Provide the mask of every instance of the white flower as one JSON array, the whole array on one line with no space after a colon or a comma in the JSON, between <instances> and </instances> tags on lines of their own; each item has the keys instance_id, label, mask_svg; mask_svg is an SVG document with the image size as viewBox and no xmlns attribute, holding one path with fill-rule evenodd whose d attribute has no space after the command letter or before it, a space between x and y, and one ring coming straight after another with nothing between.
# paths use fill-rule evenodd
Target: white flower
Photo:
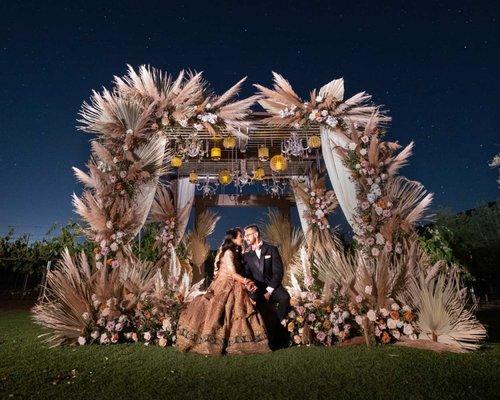
<instances>
[{"instance_id":1,"label":"white flower","mask_svg":"<svg viewBox=\"0 0 500 400\"><path fill-rule=\"evenodd\" d=\"M363 320L361 316L357 315L355 318L356 323L361 326L362 326Z\"/></svg>"},{"instance_id":2,"label":"white flower","mask_svg":"<svg viewBox=\"0 0 500 400\"><path fill-rule=\"evenodd\" d=\"M380 245L384 244L385 240L382 234L381 233L377 233L376 236L376 243Z\"/></svg>"},{"instance_id":3,"label":"white flower","mask_svg":"<svg viewBox=\"0 0 500 400\"><path fill-rule=\"evenodd\" d=\"M106 227L109 229L112 229L113 227L113 222L110 220L109 219L106 223ZM101 243L101 247L103 247L102 245L102 241Z\"/></svg>"},{"instance_id":4,"label":"white flower","mask_svg":"<svg viewBox=\"0 0 500 400\"><path fill-rule=\"evenodd\" d=\"M84 312L82 315L82 318L86 321L88 320L90 316L88 312Z\"/></svg>"},{"instance_id":5,"label":"white flower","mask_svg":"<svg viewBox=\"0 0 500 400\"><path fill-rule=\"evenodd\" d=\"M367 143L369 140L368 136L364 135L363 135L361 139L364 143Z\"/></svg>"},{"instance_id":6,"label":"white flower","mask_svg":"<svg viewBox=\"0 0 500 400\"><path fill-rule=\"evenodd\" d=\"M365 293L369 295L373 294L372 293L372 288L373 290L372 286L368 285L365 288Z\"/></svg>"},{"instance_id":7,"label":"white flower","mask_svg":"<svg viewBox=\"0 0 500 400\"><path fill-rule=\"evenodd\" d=\"M376 320L376 314L374 310L370 310L367 312L367 316L370 321L372 321L372 322Z\"/></svg>"},{"instance_id":8,"label":"white flower","mask_svg":"<svg viewBox=\"0 0 500 400\"><path fill-rule=\"evenodd\" d=\"M145 337L143 338L147 341L151 340L151 334L148 330L148 332L145 332L143 336Z\"/></svg>"},{"instance_id":9,"label":"white flower","mask_svg":"<svg viewBox=\"0 0 500 400\"><path fill-rule=\"evenodd\" d=\"M129 129L125 132L128 134L132 134L133 132L133 130L131 129Z\"/></svg>"},{"instance_id":10,"label":"white flower","mask_svg":"<svg viewBox=\"0 0 500 400\"><path fill-rule=\"evenodd\" d=\"M395 330L391 331L392 335L397 339L399 340L400 336L400 332L398 330Z\"/></svg>"},{"instance_id":11,"label":"white flower","mask_svg":"<svg viewBox=\"0 0 500 400\"><path fill-rule=\"evenodd\" d=\"M99 271L103 266L103 263L99 261L97 262L96 263L96 267Z\"/></svg>"},{"instance_id":12,"label":"white flower","mask_svg":"<svg viewBox=\"0 0 500 400\"><path fill-rule=\"evenodd\" d=\"M357 303L361 303L363 299L363 296L360 294L358 294L355 299Z\"/></svg>"},{"instance_id":13,"label":"white flower","mask_svg":"<svg viewBox=\"0 0 500 400\"><path fill-rule=\"evenodd\" d=\"M351 150L355 150L356 148L356 143L352 142L350 142L349 145L349 149Z\"/></svg>"},{"instance_id":14,"label":"white flower","mask_svg":"<svg viewBox=\"0 0 500 400\"><path fill-rule=\"evenodd\" d=\"M309 120L314 121L316 118L318 110L314 109L309 115Z\"/></svg>"},{"instance_id":15,"label":"white flower","mask_svg":"<svg viewBox=\"0 0 500 400\"><path fill-rule=\"evenodd\" d=\"M336 324L333 329L333 333L336 335L338 335L340 332L340 330L338 326Z\"/></svg>"},{"instance_id":16,"label":"white flower","mask_svg":"<svg viewBox=\"0 0 500 400\"><path fill-rule=\"evenodd\" d=\"M115 242L113 242L110 246L111 251L115 251L114 252L118 250L118 244Z\"/></svg>"},{"instance_id":17,"label":"white flower","mask_svg":"<svg viewBox=\"0 0 500 400\"><path fill-rule=\"evenodd\" d=\"M94 340L98 338L99 336L99 331L96 330L92 332L91 335L92 339L94 339Z\"/></svg>"},{"instance_id":18,"label":"white flower","mask_svg":"<svg viewBox=\"0 0 500 400\"><path fill-rule=\"evenodd\" d=\"M402 308L402 309L404 312L411 311L411 309L408 305L404 305Z\"/></svg>"},{"instance_id":19,"label":"white flower","mask_svg":"<svg viewBox=\"0 0 500 400\"><path fill-rule=\"evenodd\" d=\"M367 150L363 148L360 150L360 154L364 156L365 155L367 154Z\"/></svg>"},{"instance_id":20,"label":"white flower","mask_svg":"<svg viewBox=\"0 0 500 400\"><path fill-rule=\"evenodd\" d=\"M387 321L387 327L390 329L396 329L397 327L396 321L391 318L388 318Z\"/></svg>"},{"instance_id":21,"label":"white flower","mask_svg":"<svg viewBox=\"0 0 500 400\"><path fill-rule=\"evenodd\" d=\"M338 119L334 117L330 116L328 116L325 121L327 125L332 126L330 127L335 128L338 124Z\"/></svg>"},{"instance_id":22,"label":"white flower","mask_svg":"<svg viewBox=\"0 0 500 400\"><path fill-rule=\"evenodd\" d=\"M380 312L382 315L383 316L385 317L389 315L389 311L387 309L383 308L382 309L381 307Z\"/></svg>"},{"instance_id":23,"label":"white flower","mask_svg":"<svg viewBox=\"0 0 500 400\"><path fill-rule=\"evenodd\" d=\"M124 235L124 233L120 231L119 230L116 234L117 238L122 238Z\"/></svg>"},{"instance_id":24,"label":"white flower","mask_svg":"<svg viewBox=\"0 0 500 400\"><path fill-rule=\"evenodd\" d=\"M86 341L86 338L82 336L80 336L79 335L78 340L79 345L85 345Z\"/></svg>"},{"instance_id":25,"label":"white flower","mask_svg":"<svg viewBox=\"0 0 500 400\"><path fill-rule=\"evenodd\" d=\"M127 175L127 171L120 171L120 172L119 174L122 179L124 179Z\"/></svg>"},{"instance_id":26,"label":"white flower","mask_svg":"<svg viewBox=\"0 0 500 400\"><path fill-rule=\"evenodd\" d=\"M323 218L325 214L323 211L319 210L318 209L315 213L316 217L319 219Z\"/></svg>"},{"instance_id":27,"label":"white flower","mask_svg":"<svg viewBox=\"0 0 500 400\"><path fill-rule=\"evenodd\" d=\"M350 314L348 311L344 311L342 314L342 318L346 319L347 318L351 315Z\"/></svg>"},{"instance_id":28,"label":"white flower","mask_svg":"<svg viewBox=\"0 0 500 400\"><path fill-rule=\"evenodd\" d=\"M322 102L323 100L323 96L319 95L317 96L316 97L316 102Z\"/></svg>"},{"instance_id":29,"label":"white flower","mask_svg":"<svg viewBox=\"0 0 500 400\"><path fill-rule=\"evenodd\" d=\"M393 303L391 306L391 309L395 311L397 311L401 308L400 307L397 303Z\"/></svg>"},{"instance_id":30,"label":"white flower","mask_svg":"<svg viewBox=\"0 0 500 400\"><path fill-rule=\"evenodd\" d=\"M162 328L167 331L170 331L172 329L172 325L170 320L169 318L165 318L162 323Z\"/></svg>"},{"instance_id":31,"label":"white flower","mask_svg":"<svg viewBox=\"0 0 500 400\"><path fill-rule=\"evenodd\" d=\"M193 125L194 127L197 131L201 131L203 128L203 124L198 123L194 123Z\"/></svg>"},{"instance_id":32,"label":"white flower","mask_svg":"<svg viewBox=\"0 0 500 400\"><path fill-rule=\"evenodd\" d=\"M103 344L109 343L110 341L107 335L107 333L103 333L100 337L100 343Z\"/></svg>"},{"instance_id":33,"label":"white flower","mask_svg":"<svg viewBox=\"0 0 500 400\"><path fill-rule=\"evenodd\" d=\"M205 106L205 109L209 110L209 109L213 108L212 107L211 103L207 103Z\"/></svg>"},{"instance_id":34,"label":"white flower","mask_svg":"<svg viewBox=\"0 0 500 400\"><path fill-rule=\"evenodd\" d=\"M321 112L321 116L326 117L328 115L328 111L326 110L322 110Z\"/></svg>"}]
</instances>

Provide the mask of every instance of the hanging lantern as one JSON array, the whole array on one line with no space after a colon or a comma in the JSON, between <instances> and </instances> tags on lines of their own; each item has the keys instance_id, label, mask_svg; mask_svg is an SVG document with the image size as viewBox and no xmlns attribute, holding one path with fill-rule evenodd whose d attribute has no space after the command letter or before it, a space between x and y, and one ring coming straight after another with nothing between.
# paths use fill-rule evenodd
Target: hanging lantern
<instances>
[{"instance_id":1,"label":"hanging lantern","mask_svg":"<svg viewBox=\"0 0 500 400\"><path fill-rule=\"evenodd\" d=\"M173 156L171 159L170 163L172 167L177 168L181 167L182 163L182 158L178 156Z\"/></svg>"},{"instance_id":2,"label":"hanging lantern","mask_svg":"<svg viewBox=\"0 0 500 400\"><path fill-rule=\"evenodd\" d=\"M269 158L269 148L268 148L264 146L258 148L258 156L259 160L264 162L268 160Z\"/></svg>"},{"instance_id":3,"label":"hanging lantern","mask_svg":"<svg viewBox=\"0 0 500 400\"><path fill-rule=\"evenodd\" d=\"M307 140L308 147L311 149L316 149L321 147L321 141L320 137L316 135L311 135L313 136L309 136Z\"/></svg>"},{"instance_id":4,"label":"hanging lantern","mask_svg":"<svg viewBox=\"0 0 500 400\"><path fill-rule=\"evenodd\" d=\"M197 183L198 179L198 175L196 171L194 170L189 173L189 181L194 184Z\"/></svg>"},{"instance_id":5,"label":"hanging lantern","mask_svg":"<svg viewBox=\"0 0 500 400\"><path fill-rule=\"evenodd\" d=\"M260 167L259 167L255 169L253 173L253 179L259 181L263 180L265 176L265 172L264 168Z\"/></svg>"},{"instance_id":6,"label":"hanging lantern","mask_svg":"<svg viewBox=\"0 0 500 400\"><path fill-rule=\"evenodd\" d=\"M211 158L212 160L217 161L221 159L221 148L219 147L212 147L210 152Z\"/></svg>"},{"instance_id":7,"label":"hanging lantern","mask_svg":"<svg viewBox=\"0 0 500 400\"><path fill-rule=\"evenodd\" d=\"M223 139L223 147L227 149L232 149L236 147L236 138L233 136L228 136Z\"/></svg>"},{"instance_id":8,"label":"hanging lantern","mask_svg":"<svg viewBox=\"0 0 500 400\"><path fill-rule=\"evenodd\" d=\"M286 170L287 166L287 161L286 159L283 155L280 154L273 156L270 161L270 165L271 169L275 172L282 172Z\"/></svg>"},{"instance_id":9,"label":"hanging lantern","mask_svg":"<svg viewBox=\"0 0 500 400\"><path fill-rule=\"evenodd\" d=\"M231 174L228 169L224 169L219 172L219 180L220 184L224 185L228 185L232 180Z\"/></svg>"}]
</instances>

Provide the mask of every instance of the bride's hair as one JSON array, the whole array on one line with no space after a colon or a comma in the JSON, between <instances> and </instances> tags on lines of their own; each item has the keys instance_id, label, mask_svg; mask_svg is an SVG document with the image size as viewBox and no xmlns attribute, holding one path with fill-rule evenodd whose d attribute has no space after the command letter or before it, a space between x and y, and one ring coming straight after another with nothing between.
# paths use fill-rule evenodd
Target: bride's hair
<instances>
[{"instance_id":1,"label":"bride's hair","mask_svg":"<svg viewBox=\"0 0 500 400\"><path fill-rule=\"evenodd\" d=\"M220 264L220 260L223 256L226 251L229 250L236 254L239 246L232 241L237 238L238 234L242 234L241 228L234 228L227 231L222 243L217 253L215 260L214 277L216 277L219 270Z\"/></svg>"}]
</instances>

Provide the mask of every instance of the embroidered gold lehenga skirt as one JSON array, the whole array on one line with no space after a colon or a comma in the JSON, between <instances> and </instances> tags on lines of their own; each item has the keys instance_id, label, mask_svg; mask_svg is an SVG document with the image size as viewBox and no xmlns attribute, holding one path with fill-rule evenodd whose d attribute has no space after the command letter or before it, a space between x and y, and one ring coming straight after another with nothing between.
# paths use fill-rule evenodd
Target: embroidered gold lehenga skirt
<instances>
[{"instance_id":1,"label":"embroidered gold lehenga skirt","mask_svg":"<svg viewBox=\"0 0 500 400\"><path fill-rule=\"evenodd\" d=\"M210 286L206 293L193 299L182 312L178 324L176 346L182 351L210 355L219 355L225 352L229 354L248 354L263 353L271 351L268 344L268 337L262 317L255 308L245 289L241 285L230 278L224 277L218 277Z\"/></svg>"}]
</instances>

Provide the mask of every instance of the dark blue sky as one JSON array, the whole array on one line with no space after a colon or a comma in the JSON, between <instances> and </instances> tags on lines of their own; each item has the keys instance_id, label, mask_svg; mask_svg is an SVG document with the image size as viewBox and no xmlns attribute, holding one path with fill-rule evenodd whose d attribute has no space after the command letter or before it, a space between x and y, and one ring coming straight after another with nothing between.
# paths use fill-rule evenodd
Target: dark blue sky
<instances>
[{"instance_id":1,"label":"dark blue sky","mask_svg":"<svg viewBox=\"0 0 500 400\"><path fill-rule=\"evenodd\" d=\"M147 63L175 74L182 68L201 70L219 93L245 75L249 76L244 94L251 94L253 81L270 85L272 70L281 72L303 97L312 89L342 75L345 79L347 96L365 90L373 95L375 102L386 105L393 119L389 135L403 144L416 140L415 154L402 174L424 183L435 195L434 207L448 207L458 211L498 198L497 172L486 164L500 150L498 79L500 68L498 24L500 2L420 2L413 6L400 2L368 2L351 5L346 2L234 2L187 2L177 5L171 1L127 2L3 2L0 6L0 167L0 234L12 225L38 239L53 222L64 222L73 216L70 195L82 192L72 173L71 166L83 167L89 156L89 135L75 130L77 113L82 102L90 97L91 90L110 85L113 76L126 73L126 62L136 66ZM243 220L241 209L225 212L218 234L229 224L243 224L254 217L247 214Z\"/></svg>"}]
</instances>

